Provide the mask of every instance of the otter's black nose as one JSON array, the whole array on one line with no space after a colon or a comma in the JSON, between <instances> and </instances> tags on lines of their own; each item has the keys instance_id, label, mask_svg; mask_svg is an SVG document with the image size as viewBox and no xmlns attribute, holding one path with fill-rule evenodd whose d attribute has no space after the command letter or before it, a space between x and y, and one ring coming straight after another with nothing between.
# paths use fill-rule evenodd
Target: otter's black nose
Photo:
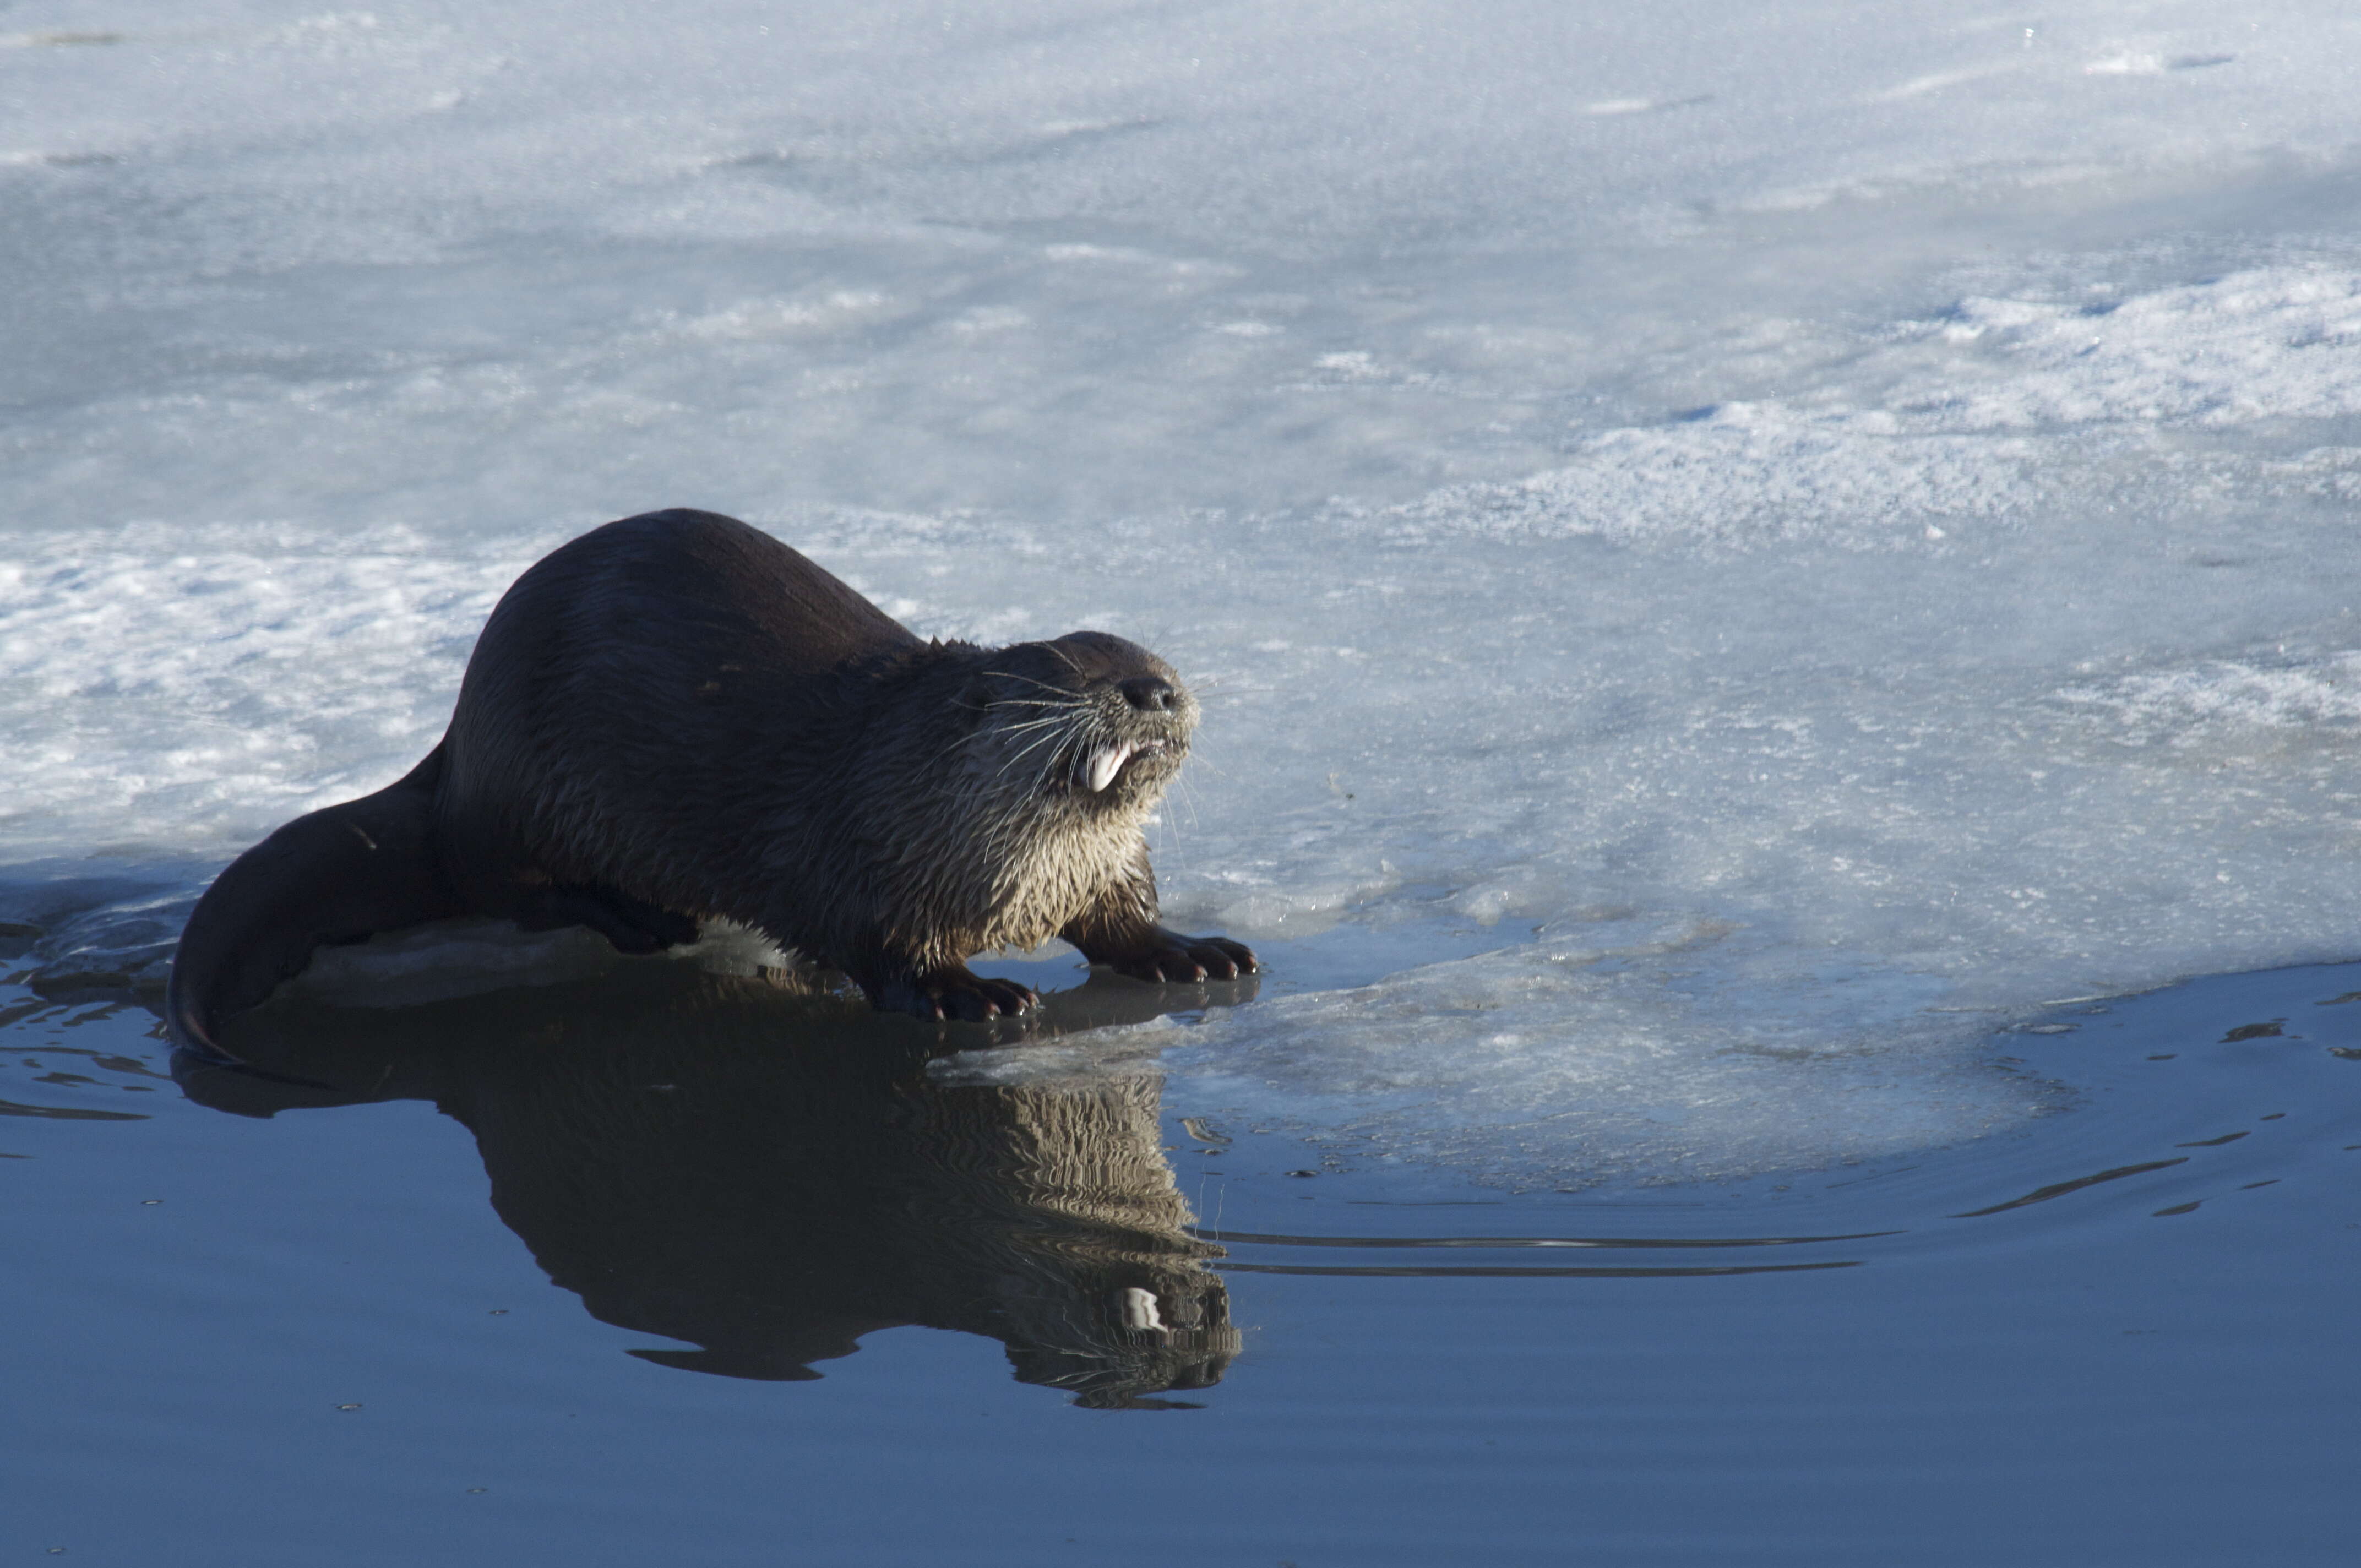
<instances>
[{"instance_id":1,"label":"otter's black nose","mask_svg":"<svg viewBox=\"0 0 2361 1568\"><path fill-rule=\"evenodd\" d=\"M1119 688L1132 707L1145 711L1168 711L1174 706L1177 694L1171 683L1159 677L1150 675L1131 678L1121 683Z\"/></svg>"}]
</instances>

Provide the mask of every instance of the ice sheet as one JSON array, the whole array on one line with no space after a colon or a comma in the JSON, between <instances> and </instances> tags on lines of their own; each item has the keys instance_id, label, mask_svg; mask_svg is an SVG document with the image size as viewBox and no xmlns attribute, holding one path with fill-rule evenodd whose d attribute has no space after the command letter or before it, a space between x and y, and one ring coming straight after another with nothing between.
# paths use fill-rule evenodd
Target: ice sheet
<instances>
[{"instance_id":1,"label":"ice sheet","mask_svg":"<svg viewBox=\"0 0 2361 1568\"><path fill-rule=\"evenodd\" d=\"M1004 639L1101 625L1156 645L1203 689L1208 726L1157 854L1177 915L1240 936L1519 920L1538 938L1350 990L1287 993L1174 1033L1174 1065L1205 1099L1512 1180L1721 1175L1973 1136L2052 1102L1972 1063L1973 1039L2048 1003L2213 970L2350 956L2361 915L2350 749L2361 718L2353 520L2361 498L2361 209L2347 80L2360 22L2333 5L2110 4L2059 21L1927 4L793 6L705 2L638 16L547 4L359 9L124 3L0 12L0 846L6 918L47 922L38 963L144 973L195 877L293 813L386 783L434 742L480 617L516 570L572 532L649 506L702 504L760 521L926 631Z\"/></svg>"}]
</instances>

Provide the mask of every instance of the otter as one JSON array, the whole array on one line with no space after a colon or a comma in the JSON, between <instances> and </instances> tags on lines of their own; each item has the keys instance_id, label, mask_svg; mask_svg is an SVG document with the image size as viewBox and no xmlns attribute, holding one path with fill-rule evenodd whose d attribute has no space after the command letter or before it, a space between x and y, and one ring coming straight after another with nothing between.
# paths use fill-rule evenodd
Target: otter
<instances>
[{"instance_id":1,"label":"otter","mask_svg":"<svg viewBox=\"0 0 2361 1568\"><path fill-rule=\"evenodd\" d=\"M997 649L918 638L836 577L757 528L715 513L676 509L621 519L572 540L528 569L496 605L470 657L446 736L412 772L378 793L298 817L250 849L221 873L192 909L170 975L166 1020L178 1045L219 1057L221 1027L307 965L315 948L459 915L505 917L530 930L587 925L624 953L649 954L696 940L701 920L728 919L851 979L876 1009L971 1022L1020 1014L1039 1003L1034 991L968 970L972 954L1062 938L1092 962L1150 982L1235 978L1257 967L1245 945L1164 927L1142 827L1188 753L1199 707L1170 665L1127 640L1092 630Z\"/></svg>"}]
</instances>

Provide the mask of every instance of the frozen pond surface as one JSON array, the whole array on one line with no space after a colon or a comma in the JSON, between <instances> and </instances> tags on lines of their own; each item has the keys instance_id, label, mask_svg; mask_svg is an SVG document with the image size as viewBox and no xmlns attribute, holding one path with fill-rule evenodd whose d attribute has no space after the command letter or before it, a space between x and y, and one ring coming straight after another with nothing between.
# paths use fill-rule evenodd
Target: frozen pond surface
<instances>
[{"instance_id":1,"label":"frozen pond surface","mask_svg":"<svg viewBox=\"0 0 2361 1568\"><path fill-rule=\"evenodd\" d=\"M2320 998L2289 968L2361 953L2361 150L2352 126L2360 19L2330 0L2130 0L2063 17L1942 3L796 5L693 0L655 15L529 1L333 9L283 0L0 0L0 950L28 1008L13 1045L71 1036L164 1072L137 1006L203 883L297 811L377 787L440 734L476 629L505 585L555 543L616 515L696 504L745 516L928 632L981 641L1096 626L1169 657L1208 709L1183 788L1158 829L1158 868L1179 923L1227 931L1279 957L1253 998L1164 1021L1130 1005L1069 1015L1057 1039L968 1051L939 1070L945 1093L1156 1078L1175 1192L1258 1235L1346 1234L1367 1202L1442 1204L1430 1236L1906 1234L1797 1252L1854 1269L1546 1281L1252 1275L1264 1243L1231 1249L1252 1335L1221 1398L1268 1402L1204 1483L1155 1494L1221 1551L1325 1497L1354 1561L1433 1550L1404 1524L1414 1475L1461 1533L1543 1519L1512 1500L1649 1499L1702 1464L1731 1519L1817 1520L1792 1538L1873 1555L1922 1503L1924 1547L1971 1492L2052 1499L1974 1538L2011 1557L2022 1540L2157 1545L2219 1562L2194 1512L2282 1524L2284 1562L2336 1497L2315 1389L2347 1389L2351 1363L2312 1334L2343 1277L2342 1070L2314 1047L2084 1047L2179 998L2291 1019ZM644 1557L662 1525L753 1519L781 1409L838 1409L851 1427L776 1467L841 1497L866 1455L960 1443L926 1471L944 1511L870 1509L885 1558L949 1518L1038 1520L1006 1466L1188 1471L1133 1429L1005 1387L978 1343L909 1330L791 1391L623 1363L484 1212L464 1137L414 1102L244 1122L170 1100L136 1125L24 1117L40 1157L5 1166L44 1319L89 1338L41 1376L120 1378L42 1460L136 1450L153 1519L243 1517L227 1468L272 1443L290 1540L442 1485L423 1455L539 1456L456 1508L616 1523ZM515 1022L623 982L567 944L448 933L324 972L306 1003L401 1001ZM2066 1201L1948 1225L1941 1216L2288 1119ZM2276 969L2092 1014L2076 1035L1995 1034L2199 975ZM552 1308L528 1363L483 1335ZM921 1413L941 1388L993 1390L938 1431ZM294 1413L357 1400L350 1436L313 1435ZM1849 1536L1825 1509L1878 1488L1886 1508ZM682 1513L599 1465L657 1464ZM978 1528L977 1552L1038 1562L1042 1541ZM2136 1304L2185 1302L2187 1358ZM339 1385L385 1367L403 1417ZM138 1098L52 1080L21 1102ZM1202 1156L1173 1129L1232 1128L1229 1152ZM218 1312L280 1350L221 1349Z\"/></svg>"},{"instance_id":2,"label":"frozen pond surface","mask_svg":"<svg viewBox=\"0 0 2361 1568\"><path fill-rule=\"evenodd\" d=\"M2352 516L2361 482L2361 210L2342 65L2356 26L2339 6L2131 5L2066 24L1893 6L874 7L829 17L714 2L645 26L552 7L141 6L8 8L4 299L0 840L16 887L113 867L154 887L119 919L92 908L35 954L46 973L161 974L176 895L281 819L390 780L434 742L481 615L519 569L561 538L622 512L689 502L756 519L923 630L999 640L1100 625L1150 643L1204 689L1211 718L1159 855L1178 916L1251 940L1464 917L1526 933L1515 948L1225 1020L1202 1061L1292 1117L1515 1186L1608 1168L1674 1180L1895 1151L2007 1125L2037 1108L1960 1069L1980 1031L2060 999L2352 953L2361 894L2349 751L2361 721Z\"/></svg>"}]
</instances>

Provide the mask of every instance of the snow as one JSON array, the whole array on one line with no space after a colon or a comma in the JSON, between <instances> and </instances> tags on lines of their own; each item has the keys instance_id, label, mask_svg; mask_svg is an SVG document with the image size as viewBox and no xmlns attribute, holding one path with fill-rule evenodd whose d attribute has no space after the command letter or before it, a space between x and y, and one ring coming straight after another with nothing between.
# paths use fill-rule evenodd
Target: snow
<instances>
[{"instance_id":1,"label":"snow","mask_svg":"<svg viewBox=\"0 0 2361 1568\"><path fill-rule=\"evenodd\" d=\"M2352 956L2361 922L2361 817L2346 762L2361 717L2354 521L2361 499L2361 192L2349 100L2361 16L2322 0L2243 5L2115 0L2061 17L1937 4L1298 3L1159 7L1092 0L818 7L699 0L644 15L546 0L502 7L50 0L0 10L0 918L93 861L86 903L121 899L115 948L152 963L160 908L279 820L395 777L439 734L477 623L515 571L580 528L650 506L699 504L761 521L924 630L1005 640L1096 624L1148 641L1202 688L1205 740L1157 850L1175 913L1251 940L1323 930L1493 927L1500 948L1153 1031L1181 1093L1510 1181L1718 1177L1972 1137L2056 1105L2057 1094L1978 1065L1981 1035L2048 1004L2203 972ZM70 919L76 951L109 948L104 913Z\"/></svg>"}]
</instances>

